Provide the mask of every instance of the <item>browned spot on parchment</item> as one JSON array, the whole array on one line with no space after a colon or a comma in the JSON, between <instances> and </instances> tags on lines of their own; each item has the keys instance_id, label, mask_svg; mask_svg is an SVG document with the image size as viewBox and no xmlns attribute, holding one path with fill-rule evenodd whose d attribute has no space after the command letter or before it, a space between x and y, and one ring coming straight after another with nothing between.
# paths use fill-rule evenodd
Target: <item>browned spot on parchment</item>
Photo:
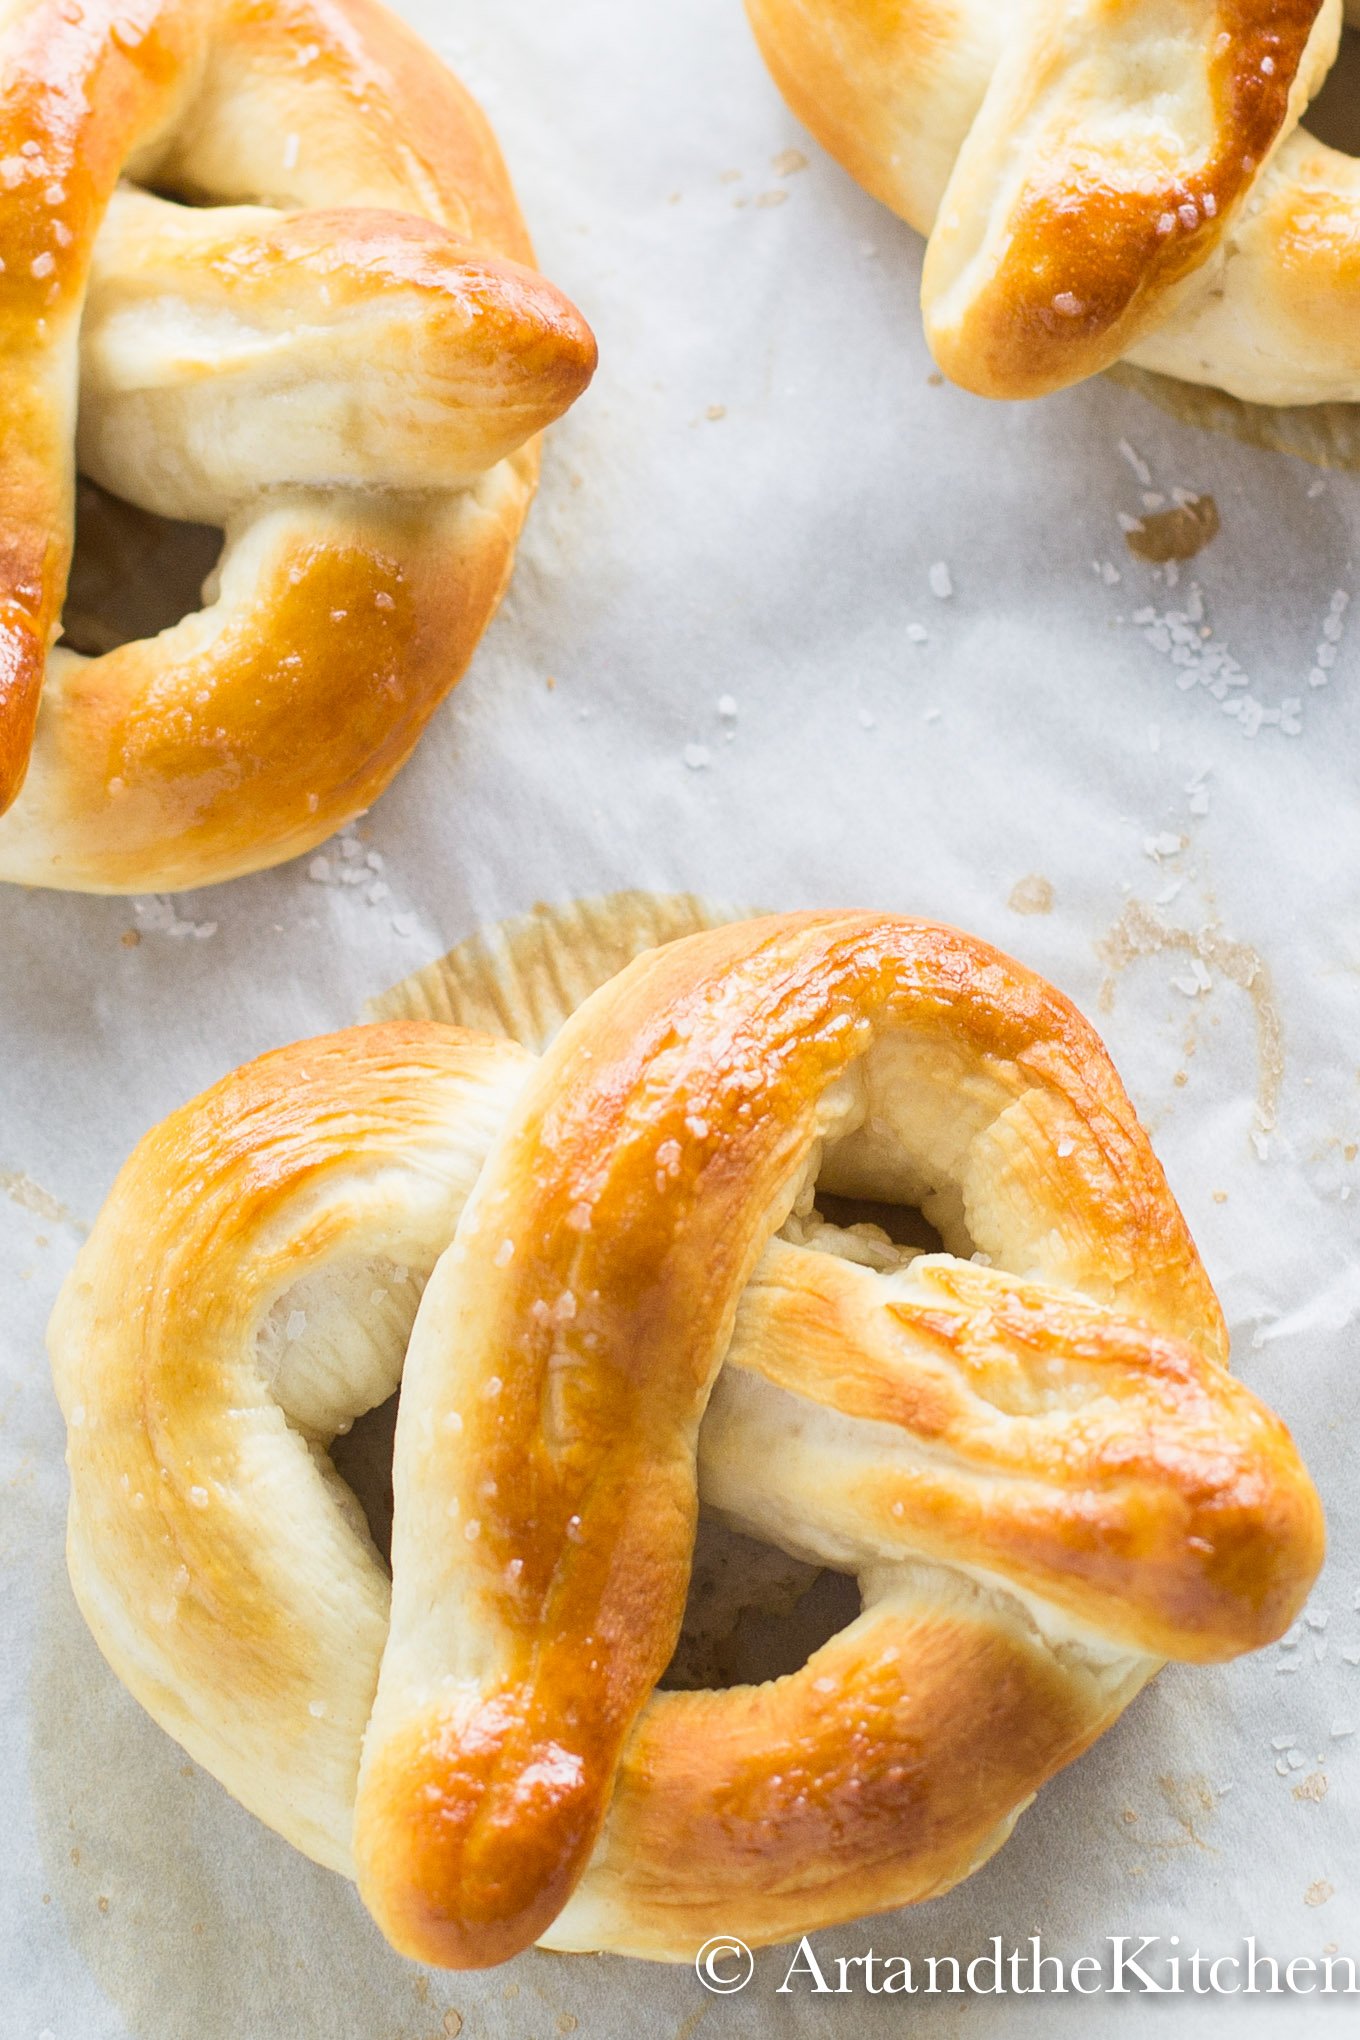
<instances>
[{"instance_id":1,"label":"browned spot on parchment","mask_svg":"<svg viewBox=\"0 0 1360 2040\"><path fill-rule=\"evenodd\" d=\"M18 1206L54 1223L67 1225L82 1236L88 1230L64 1204L22 1171L0 1171L0 1191Z\"/></svg>"},{"instance_id":2,"label":"browned spot on parchment","mask_svg":"<svg viewBox=\"0 0 1360 2040\"><path fill-rule=\"evenodd\" d=\"M1275 1125L1284 1069L1283 1033L1268 965L1253 947L1228 939L1215 924L1209 924L1197 931L1166 925L1141 901L1130 901L1108 935L1096 947L1111 974L1099 993L1101 1009L1108 1012L1113 1003L1115 979L1131 962L1170 951L1196 957L1248 994L1255 1015L1258 1073L1257 1114L1262 1132L1269 1132Z\"/></svg>"},{"instance_id":3,"label":"browned spot on parchment","mask_svg":"<svg viewBox=\"0 0 1360 2040\"><path fill-rule=\"evenodd\" d=\"M1205 1839L1200 1829L1216 1810L1216 1796L1207 1779L1200 1774L1182 1775L1170 1773L1159 1776L1158 1785L1164 1802L1178 1829L1177 1833L1152 1844L1164 1851L1192 1846L1206 1853L1219 1854L1218 1850Z\"/></svg>"},{"instance_id":4,"label":"browned spot on parchment","mask_svg":"<svg viewBox=\"0 0 1360 2040\"><path fill-rule=\"evenodd\" d=\"M583 1000L646 950L745 916L739 910L686 893L660 895L638 890L623 891L565 903L543 904L476 933L366 1005L365 1019L431 1019L506 1036L540 1051Z\"/></svg>"},{"instance_id":5,"label":"browned spot on parchment","mask_svg":"<svg viewBox=\"0 0 1360 2040\"><path fill-rule=\"evenodd\" d=\"M1033 873L1021 878L1012 889L1007 902L1009 910L1021 916L1045 915L1051 912L1054 902L1054 889L1052 883L1043 874Z\"/></svg>"},{"instance_id":6,"label":"browned spot on parchment","mask_svg":"<svg viewBox=\"0 0 1360 2040\"><path fill-rule=\"evenodd\" d=\"M1146 513L1139 523L1125 532L1125 541L1130 553L1147 562L1160 565L1173 561L1182 562L1193 558L1219 534L1220 520L1215 499L1209 494L1188 497L1164 510Z\"/></svg>"},{"instance_id":7,"label":"browned spot on parchment","mask_svg":"<svg viewBox=\"0 0 1360 2040\"><path fill-rule=\"evenodd\" d=\"M1288 406L1253 405L1209 387L1187 383L1121 362L1104 371L1110 380L1132 389L1179 420L1224 435L1265 450L1286 452L1322 468L1354 471L1360 468L1360 404L1342 402Z\"/></svg>"}]
</instances>

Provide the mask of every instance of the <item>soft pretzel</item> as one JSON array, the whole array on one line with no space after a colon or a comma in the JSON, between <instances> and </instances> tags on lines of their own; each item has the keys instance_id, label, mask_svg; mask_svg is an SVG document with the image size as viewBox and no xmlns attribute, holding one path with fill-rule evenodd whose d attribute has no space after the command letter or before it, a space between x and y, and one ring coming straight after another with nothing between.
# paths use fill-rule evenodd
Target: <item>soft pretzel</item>
<instances>
[{"instance_id":1,"label":"soft pretzel","mask_svg":"<svg viewBox=\"0 0 1360 2040\"><path fill-rule=\"evenodd\" d=\"M924 921L819 912L722 927L644 955L586 1001L544 1055L433 1022L378 1024L278 1051L239 1071L149 1133L123 1170L58 1302L49 1343L69 1438L71 1580L102 1651L141 1702L248 1807L313 1857L349 1874L398 1949L452 1967L497 1963L532 1942L681 1959L717 1931L761 1943L943 1891L994 1852L1041 1783L1090 1744L1167 1657L1206 1663L1261 1646L1291 1622L1321 1562L1320 1506L1283 1424L1227 1373L1224 1321L1179 1210L1098 1038L1060 993L978 940ZM859 1577L863 1612L789 1677L729 1690L657 1691L682 1623L698 1499L748 1534ZM326 1445L399 1382L391 1583ZM815 1216L814 1190L923 1205L946 1251L878 1255Z\"/></svg>"},{"instance_id":2,"label":"soft pretzel","mask_svg":"<svg viewBox=\"0 0 1360 2040\"><path fill-rule=\"evenodd\" d=\"M989 397L1030 397L1069 385L1121 359L1260 403L1299 404L1360 397L1360 162L1313 139L1298 123L1336 56L1342 0L746 0L760 46L791 107L855 178L929 239L921 293L928 340L942 369L960 384Z\"/></svg>"},{"instance_id":3,"label":"soft pretzel","mask_svg":"<svg viewBox=\"0 0 1360 2040\"><path fill-rule=\"evenodd\" d=\"M402 25L368 0L16 0L0 19L0 307L9 427L0 454L0 814L0 878L107 892L177 888L225 878L301 853L370 804L406 759L434 708L460 675L505 585L536 475L536 436L588 383L595 343L577 311L532 268L532 252L492 135L473 101ZM226 527L226 546L201 610L164 632L90 659L56 643L71 554L75 460L88 476L145 511Z\"/></svg>"}]
</instances>

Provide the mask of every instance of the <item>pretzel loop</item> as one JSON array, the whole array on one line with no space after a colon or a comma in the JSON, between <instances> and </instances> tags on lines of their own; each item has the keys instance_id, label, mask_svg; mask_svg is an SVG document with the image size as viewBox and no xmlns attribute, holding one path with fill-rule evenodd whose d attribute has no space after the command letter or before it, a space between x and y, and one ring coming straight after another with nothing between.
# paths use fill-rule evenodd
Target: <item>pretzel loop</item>
<instances>
[{"instance_id":1,"label":"pretzel loop","mask_svg":"<svg viewBox=\"0 0 1360 2040\"><path fill-rule=\"evenodd\" d=\"M124 1170L61 1298L50 1344L71 1447L71 1579L101 1648L144 1704L247 1805L319 1859L350 1873L395 1946L453 1967L501 1961L531 1941L682 1958L715 1931L763 1942L945 1889L996 1849L1039 1784L1093 1741L1166 1657L1211 1662L1264 1644L1291 1621L1321 1561L1319 1505L1284 1427L1226 1372L1223 1321L1182 1219L1100 1043L1059 994L985 946L945 928L871 915L800 915L720 929L645 955L586 1002L543 1058L433 1022L380 1025L266 1056L152 1132ZM699 1501L750 1537L858 1577L863 1611L789 1677L725 1691L658 1691L681 1629ZM325 1447L400 1381L391 1583ZM924 1203L947 1249L924 1255L819 1218L816 1195Z\"/></svg>"},{"instance_id":2,"label":"pretzel loop","mask_svg":"<svg viewBox=\"0 0 1360 2040\"><path fill-rule=\"evenodd\" d=\"M579 315L537 272L494 142L467 95L371 0L24 0L0 31L0 289L14 424L0 478L0 813L0 877L98 890L164 889L230 876L306 850L381 792L465 663L504 586L536 473L535 435L579 395L594 366L594 342ZM225 526L226 547L198 615L93 661L55 643L72 548L73 450L85 474L128 501L166 517Z\"/></svg>"}]
</instances>

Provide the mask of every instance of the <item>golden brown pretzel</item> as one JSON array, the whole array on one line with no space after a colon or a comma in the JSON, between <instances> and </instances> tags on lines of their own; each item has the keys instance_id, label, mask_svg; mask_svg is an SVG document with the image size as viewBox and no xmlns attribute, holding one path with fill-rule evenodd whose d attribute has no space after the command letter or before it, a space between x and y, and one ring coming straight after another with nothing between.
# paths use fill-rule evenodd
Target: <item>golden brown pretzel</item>
<instances>
[{"instance_id":1,"label":"golden brown pretzel","mask_svg":"<svg viewBox=\"0 0 1360 2040\"><path fill-rule=\"evenodd\" d=\"M1168 1655L1202 1663L1261 1646L1295 1615L1321 1560L1321 1509L1284 1426L1226 1372L1223 1320L1182 1218L1098 1038L1057 991L982 943L938 925L867 914L805 914L719 928L645 955L587 1000L544 1056L432 1022L385 1024L286 1049L246 1067L149 1133L123 1171L57 1306L49 1343L69 1436L71 1579L102 1650L139 1699L248 1806L319 1860L350 1873L396 1947L453 1967L496 1963L533 1941L681 1959L720 1930L759 1943L944 1890L989 1856L1043 1781L1091 1743ZM703 1502L749 1534L859 1577L864 1612L789 1678L725 1691L656 1691L681 1627L696 1517ZM386 1573L324 1448L401 1380L389 1627ZM815 1185L827 1192L924 1205L947 1251L918 1257L817 1221Z\"/></svg>"},{"instance_id":2,"label":"golden brown pretzel","mask_svg":"<svg viewBox=\"0 0 1360 2040\"><path fill-rule=\"evenodd\" d=\"M504 587L536 474L535 434L579 395L594 366L594 342L579 313L532 268L532 253L493 136L463 88L374 0L10 0L0 15L0 323L6 359L0 487L0 878L102 891L179 888L231 876L301 853L371 803L409 754L430 714L460 675ZM226 548L199 614L92 660L55 644L71 555L78 398L81 470L146 511L226 527Z\"/></svg>"},{"instance_id":3,"label":"golden brown pretzel","mask_svg":"<svg viewBox=\"0 0 1360 2040\"><path fill-rule=\"evenodd\" d=\"M1343 0L747 0L748 12L771 70L794 111L864 186L930 238L921 292L928 339L942 369L969 389L1000 398L1038 395L1070 384L1122 358L1260 403L1293 404L1360 398L1360 162L1317 142L1298 124L1336 55Z\"/></svg>"}]
</instances>

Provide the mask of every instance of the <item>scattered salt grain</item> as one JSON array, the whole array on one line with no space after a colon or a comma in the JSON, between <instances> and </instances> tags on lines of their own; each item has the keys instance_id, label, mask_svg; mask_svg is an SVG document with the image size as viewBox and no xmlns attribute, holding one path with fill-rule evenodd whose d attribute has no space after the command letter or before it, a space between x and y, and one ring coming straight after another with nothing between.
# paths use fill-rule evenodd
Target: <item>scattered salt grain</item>
<instances>
[{"instance_id":1,"label":"scattered salt grain","mask_svg":"<svg viewBox=\"0 0 1360 2040\"><path fill-rule=\"evenodd\" d=\"M282 158L283 169L290 171L296 167L298 160L300 143L298 133L289 133L285 140Z\"/></svg>"},{"instance_id":2,"label":"scattered salt grain","mask_svg":"<svg viewBox=\"0 0 1360 2040\"><path fill-rule=\"evenodd\" d=\"M1226 647L1215 640L1212 627L1207 621L1200 585L1192 583L1181 607L1160 611L1150 603L1134 610L1128 620L1143 638L1176 669L1176 685L1183 692L1199 686L1218 702L1222 712L1236 719L1242 736L1254 739L1264 727L1277 728L1284 735L1297 736L1302 732L1301 697L1285 696L1276 707L1264 704L1250 692L1251 679ZM1174 585L1167 569L1167 585Z\"/></svg>"},{"instance_id":3,"label":"scattered salt grain","mask_svg":"<svg viewBox=\"0 0 1360 2040\"><path fill-rule=\"evenodd\" d=\"M909 641L916 644L923 644L927 642L929 637L929 632L924 626L917 622L911 622L906 627L906 635Z\"/></svg>"},{"instance_id":4,"label":"scattered salt grain","mask_svg":"<svg viewBox=\"0 0 1360 2040\"><path fill-rule=\"evenodd\" d=\"M1207 816L1210 810L1210 796L1207 784L1208 772L1207 768L1195 775L1185 786L1190 812L1196 816Z\"/></svg>"},{"instance_id":5,"label":"scattered salt grain","mask_svg":"<svg viewBox=\"0 0 1360 2040\"><path fill-rule=\"evenodd\" d=\"M1189 998L1197 997L1212 991L1212 980L1204 961L1198 957L1193 957L1190 962L1188 973L1173 977L1171 981L1173 987Z\"/></svg>"},{"instance_id":6,"label":"scattered salt grain","mask_svg":"<svg viewBox=\"0 0 1360 2040\"><path fill-rule=\"evenodd\" d=\"M219 924L215 921L196 922L180 915L172 898L167 895L153 895L134 899L132 904L135 919L141 931L163 934L176 939L206 939L216 934Z\"/></svg>"},{"instance_id":7,"label":"scattered salt grain","mask_svg":"<svg viewBox=\"0 0 1360 2040\"><path fill-rule=\"evenodd\" d=\"M1340 1740L1355 1734L1356 1730L1354 1722L1347 1720L1337 1719L1331 1725L1330 1734L1333 1739Z\"/></svg>"},{"instance_id":8,"label":"scattered salt grain","mask_svg":"<svg viewBox=\"0 0 1360 2040\"><path fill-rule=\"evenodd\" d=\"M1328 610L1321 627L1321 636L1314 653L1314 663L1309 675L1309 685L1315 689L1329 684L1331 670L1336 664L1340 644L1344 634L1344 617L1351 598L1346 590L1337 589L1330 599Z\"/></svg>"},{"instance_id":9,"label":"scattered salt grain","mask_svg":"<svg viewBox=\"0 0 1360 2040\"><path fill-rule=\"evenodd\" d=\"M1131 468L1137 478L1144 487L1151 485L1152 475L1148 465L1139 455L1127 439L1121 439L1118 449Z\"/></svg>"},{"instance_id":10,"label":"scattered salt grain","mask_svg":"<svg viewBox=\"0 0 1360 2040\"><path fill-rule=\"evenodd\" d=\"M739 713L737 700L728 692L719 697L717 704L717 712L720 718L727 720L735 720Z\"/></svg>"},{"instance_id":11,"label":"scattered salt grain","mask_svg":"<svg viewBox=\"0 0 1360 2040\"><path fill-rule=\"evenodd\" d=\"M943 561L937 561L929 567L928 578L931 593L941 601L950 599L954 592L951 573L948 564Z\"/></svg>"},{"instance_id":12,"label":"scattered salt grain","mask_svg":"<svg viewBox=\"0 0 1360 2040\"><path fill-rule=\"evenodd\" d=\"M683 762L688 769L695 771L707 769L711 762L711 754L705 745L698 743L691 743L685 746L683 753Z\"/></svg>"},{"instance_id":13,"label":"scattered salt grain","mask_svg":"<svg viewBox=\"0 0 1360 2040\"><path fill-rule=\"evenodd\" d=\"M294 1310L289 1314L286 1324L286 1336L289 1341L294 1341L300 1338L306 1330L308 1321L306 1313L301 1310Z\"/></svg>"}]
</instances>

